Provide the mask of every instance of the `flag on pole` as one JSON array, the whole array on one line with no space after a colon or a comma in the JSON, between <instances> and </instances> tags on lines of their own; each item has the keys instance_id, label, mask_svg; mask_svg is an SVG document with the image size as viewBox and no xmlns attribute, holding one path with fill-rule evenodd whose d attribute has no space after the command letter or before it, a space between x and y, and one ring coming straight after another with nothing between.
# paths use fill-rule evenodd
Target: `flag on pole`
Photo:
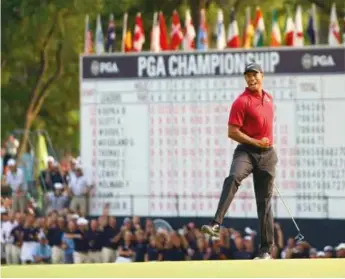
<instances>
[{"instance_id":1,"label":"flag on pole","mask_svg":"<svg viewBox=\"0 0 345 279\"><path fill-rule=\"evenodd\" d=\"M278 20L278 11L275 9L273 9L272 14L272 26L271 35L270 46L276 47L281 45L282 41L281 37L281 33Z\"/></svg>"},{"instance_id":2,"label":"flag on pole","mask_svg":"<svg viewBox=\"0 0 345 279\"><path fill-rule=\"evenodd\" d=\"M47 167L47 162L49 154L48 155L48 150L46 140L43 134L40 133L37 137L37 140L35 146L35 156L34 173L34 177L38 177L41 179L40 175L41 171L45 170ZM39 187L39 190L37 202L41 205L43 204L44 199L42 189L43 188ZM43 191L47 191L45 182Z\"/></svg>"},{"instance_id":3,"label":"flag on pole","mask_svg":"<svg viewBox=\"0 0 345 279\"><path fill-rule=\"evenodd\" d=\"M159 12L159 20L160 38L160 49L163 51L168 50L169 48L168 40L167 29L163 12Z\"/></svg>"},{"instance_id":4,"label":"flag on pole","mask_svg":"<svg viewBox=\"0 0 345 279\"><path fill-rule=\"evenodd\" d=\"M126 13L124 13L123 20L122 32L122 36L121 51L124 52L125 52L126 42L127 30L128 26L127 28L128 22L128 14Z\"/></svg>"},{"instance_id":5,"label":"flag on pole","mask_svg":"<svg viewBox=\"0 0 345 279\"><path fill-rule=\"evenodd\" d=\"M226 43L226 38L224 22L224 17L222 9L218 9L217 18L217 22L215 30L217 41L217 49L221 50L225 48L227 44Z\"/></svg>"},{"instance_id":6,"label":"flag on pole","mask_svg":"<svg viewBox=\"0 0 345 279\"><path fill-rule=\"evenodd\" d=\"M294 46L300 46L298 47L304 46L304 38L303 27L302 12L302 8L299 4L296 9L295 19L295 23L294 42Z\"/></svg>"},{"instance_id":7,"label":"flag on pole","mask_svg":"<svg viewBox=\"0 0 345 279\"><path fill-rule=\"evenodd\" d=\"M256 10L255 25L254 42L254 46L257 47L261 47L264 45L265 35L265 28L263 15L261 10L260 7L257 7Z\"/></svg>"},{"instance_id":8,"label":"flag on pole","mask_svg":"<svg viewBox=\"0 0 345 279\"><path fill-rule=\"evenodd\" d=\"M244 30L243 37L243 47L246 48L250 48L252 45L252 41L254 33L254 27L252 23L250 7L247 7L246 10L246 17Z\"/></svg>"},{"instance_id":9,"label":"flag on pole","mask_svg":"<svg viewBox=\"0 0 345 279\"><path fill-rule=\"evenodd\" d=\"M190 15L190 10L186 10L185 15L185 27L183 43L183 49L188 51L190 50L194 50L195 48L195 42L196 32L194 26L192 22L191 13Z\"/></svg>"},{"instance_id":10,"label":"flag on pole","mask_svg":"<svg viewBox=\"0 0 345 279\"><path fill-rule=\"evenodd\" d=\"M228 30L227 43L227 47L230 48L239 48L240 46L240 41L238 23L236 17L235 11L232 7L230 14L230 20Z\"/></svg>"},{"instance_id":11,"label":"flag on pole","mask_svg":"<svg viewBox=\"0 0 345 279\"><path fill-rule=\"evenodd\" d=\"M151 41L150 50L154 52L159 52L160 50L160 30L158 18L158 13L156 12L154 12L153 18L153 22L151 34Z\"/></svg>"},{"instance_id":12,"label":"flag on pole","mask_svg":"<svg viewBox=\"0 0 345 279\"><path fill-rule=\"evenodd\" d=\"M40 172L45 169L46 169L47 165L48 154L48 150L46 142L46 140L43 134L40 133L37 137L37 139L35 151L35 156L36 160L35 167L35 177L39 177Z\"/></svg>"},{"instance_id":13,"label":"flag on pole","mask_svg":"<svg viewBox=\"0 0 345 279\"><path fill-rule=\"evenodd\" d=\"M179 15L177 11L175 10L173 11L172 20L171 32L170 49L173 50L178 50L183 40L183 35L181 27Z\"/></svg>"},{"instance_id":14,"label":"flag on pole","mask_svg":"<svg viewBox=\"0 0 345 279\"><path fill-rule=\"evenodd\" d=\"M345 46L345 10L344 8L344 12L343 25L343 43Z\"/></svg>"},{"instance_id":15,"label":"flag on pole","mask_svg":"<svg viewBox=\"0 0 345 279\"><path fill-rule=\"evenodd\" d=\"M289 10L288 12L285 29L285 44L288 46L292 46L294 45L294 41L295 25L291 16L291 14Z\"/></svg>"},{"instance_id":16,"label":"flag on pole","mask_svg":"<svg viewBox=\"0 0 345 279\"><path fill-rule=\"evenodd\" d=\"M200 14L200 22L198 35L197 42L197 49L200 50L207 50L208 48L208 34L206 18L206 14L205 9L201 9Z\"/></svg>"},{"instance_id":17,"label":"flag on pole","mask_svg":"<svg viewBox=\"0 0 345 279\"><path fill-rule=\"evenodd\" d=\"M114 52L114 43L116 35L115 32L115 25L114 18L113 14L111 14L109 20L107 33L106 50L108 52Z\"/></svg>"},{"instance_id":18,"label":"flag on pole","mask_svg":"<svg viewBox=\"0 0 345 279\"><path fill-rule=\"evenodd\" d=\"M340 29L337 17L336 9L336 5L334 2L331 9L330 21L329 28L328 41L329 45L335 46L336 45L340 45Z\"/></svg>"},{"instance_id":19,"label":"flag on pole","mask_svg":"<svg viewBox=\"0 0 345 279\"><path fill-rule=\"evenodd\" d=\"M127 30L125 37L124 52L131 52L133 49L132 38L132 34L130 30L128 32Z\"/></svg>"},{"instance_id":20,"label":"flag on pole","mask_svg":"<svg viewBox=\"0 0 345 279\"><path fill-rule=\"evenodd\" d=\"M89 19L89 15L86 15L85 22L85 27L84 44L84 52L85 54L89 54L93 52L92 39L92 32L90 28Z\"/></svg>"},{"instance_id":21,"label":"flag on pole","mask_svg":"<svg viewBox=\"0 0 345 279\"><path fill-rule=\"evenodd\" d=\"M101 17L99 14L97 17L96 34L96 44L95 49L96 47L96 52L97 54L101 54L104 53L104 37L101 24Z\"/></svg>"},{"instance_id":22,"label":"flag on pole","mask_svg":"<svg viewBox=\"0 0 345 279\"><path fill-rule=\"evenodd\" d=\"M141 14L142 13L137 13L135 20L134 34L133 43L133 51L139 52L142 51L143 44L145 43L145 36L142 19Z\"/></svg>"},{"instance_id":23,"label":"flag on pole","mask_svg":"<svg viewBox=\"0 0 345 279\"><path fill-rule=\"evenodd\" d=\"M316 8L315 4L312 4L311 8L309 11L309 17L308 21L307 32L309 39L311 45L317 45L319 41L318 34L318 29L316 15Z\"/></svg>"}]
</instances>

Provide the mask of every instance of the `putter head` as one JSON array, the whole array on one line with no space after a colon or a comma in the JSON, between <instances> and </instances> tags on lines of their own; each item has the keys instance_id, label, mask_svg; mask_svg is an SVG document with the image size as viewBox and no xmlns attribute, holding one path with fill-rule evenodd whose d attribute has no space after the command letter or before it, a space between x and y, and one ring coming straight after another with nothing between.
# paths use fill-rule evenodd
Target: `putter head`
<instances>
[{"instance_id":1,"label":"putter head","mask_svg":"<svg viewBox=\"0 0 345 279\"><path fill-rule=\"evenodd\" d=\"M300 241L301 241L305 238L304 237L300 232L295 238L295 240Z\"/></svg>"}]
</instances>

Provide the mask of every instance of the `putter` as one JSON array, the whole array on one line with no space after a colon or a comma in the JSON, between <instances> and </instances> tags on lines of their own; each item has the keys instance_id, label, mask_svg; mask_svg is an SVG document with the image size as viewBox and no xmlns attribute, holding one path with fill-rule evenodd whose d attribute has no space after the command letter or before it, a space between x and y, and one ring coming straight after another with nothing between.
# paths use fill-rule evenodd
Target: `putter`
<instances>
[{"instance_id":1,"label":"putter","mask_svg":"<svg viewBox=\"0 0 345 279\"><path fill-rule=\"evenodd\" d=\"M281 194L280 193L279 189L275 184L275 187L277 191L278 195L283 203L294 224L298 234L297 235L294 240L301 241L305 238L304 237L299 228L295 220L290 211Z\"/></svg>"}]
</instances>

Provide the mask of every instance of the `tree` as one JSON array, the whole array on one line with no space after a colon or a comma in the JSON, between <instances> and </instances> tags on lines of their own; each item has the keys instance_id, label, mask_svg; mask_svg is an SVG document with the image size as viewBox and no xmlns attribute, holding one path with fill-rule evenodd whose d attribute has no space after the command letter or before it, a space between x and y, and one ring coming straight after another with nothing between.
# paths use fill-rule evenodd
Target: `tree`
<instances>
[{"instance_id":1,"label":"tree","mask_svg":"<svg viewBox=\"0 0 345 279\"><path fill-rule=\"evenodd\" d=\"M66 79L75 84L72 89L78 88L78 67L79 63L78 54L82 51L84 28L84 14L94 15L103 9L103 1L82 0L42 1L27 1L19 0L15 1L5 0L1 3L5 17L3 21L8 28L4 29L2 33L3 46L2 51L2 65L3 80L2 85L4 97L4 113L10 115L16 114L18 116L6 127L24 127L24 131L19 152L19 157L26 148L30 130L36 123L40 115L44 102L53 91L57 95L50 100L65 99L60 108L64 103L68 103L71 90L67 88L66 92L59 92L64 86ZM72 96L78 97L78 93L76 89ZM65 113L59 109L58 113Z\"/></svg>"}]
</instances>

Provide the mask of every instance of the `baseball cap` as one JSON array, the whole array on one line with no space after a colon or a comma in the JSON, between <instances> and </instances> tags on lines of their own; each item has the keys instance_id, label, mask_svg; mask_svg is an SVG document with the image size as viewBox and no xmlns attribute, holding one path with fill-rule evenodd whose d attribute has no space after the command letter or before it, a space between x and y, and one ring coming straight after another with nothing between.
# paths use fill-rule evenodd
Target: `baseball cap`
<instances>
[{"instance_id":1,"label":"baseball cap","mask_svg":"<svg viewBox=\"0 0 345 279\"><path fill-rule=\"evenodd\" d=\"M88 220L84 218L78 218L77 221L77 225L87 225L88 224Z\"/></svg>"},{"instance_id":2,"label":"baseball cap","mask_svg":"<svg viewBox=\"0 0 345 279\"><path fill-rule=\"evenodd\" d=\"M340 243L336 248L335 250L338 251L344 249L345 249L345 243Z\"/></svg>"},{"instance_id":3,"label":"baseball cap","mask_svg":"<svg viewBox=\"0 0 345 279\"><path fill-rule=\"evenodd\" d=\"M247 64L245 67L245 69L244 74L245 74L249 72L255 72L260 73L258 72L263 72L263 71L260 65L256 63L249 63L251 64Z\"/></svg>"},{"instance_id":4,"label":"baseball cap","mask_svg":"<svg viewBox=\"0 0 345 279\"><path fill-rule=\"evenodd\" d=\"M16 165L16 161L13 159L9 159L7 163L7 166L15 166Z\"/></svg>"},{"instance_id":5,"label":"baseball cap","mask_svg":"<svg viewBox=\"0 0 345 279\"><path fill-rule=\"evenodd\" d=\"M333 247L329 245L325 246L323 251L325 252L329 252L333 251Z\"/></svg>"},{"instance_id":6,"label":"baseball cap","mask_svg":"<svg viewBox=\"0 0 345 279\"><path fill-rule=\"evenodd\" d=\"M63 189L63 184L61 183L54 183L54 188L57 189Z\"/></svg>"}]
</instances>

